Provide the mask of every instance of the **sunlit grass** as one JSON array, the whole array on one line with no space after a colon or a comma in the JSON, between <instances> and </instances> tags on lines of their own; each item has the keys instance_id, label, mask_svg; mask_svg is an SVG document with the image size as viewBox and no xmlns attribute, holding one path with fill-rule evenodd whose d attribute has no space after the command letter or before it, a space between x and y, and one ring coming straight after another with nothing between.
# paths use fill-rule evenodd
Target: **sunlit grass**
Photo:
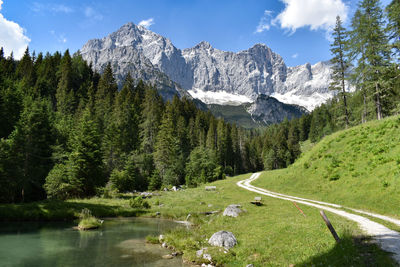
<instances>
[{"instance_id":1,"label":"sunlit grass","mask_svg":"<svg viewBox=\"0 0 400 267\"><path fill-rule=\"evenodd\" d=\"M394 116L381 121L374 121L342 131L326 137L287 169L265 172L252 185L278 192L341 204L345 206L366 210L399 218L400 192L400 116Z\"/></svg>"},{"instance_id":2,"label":"sunlit grass","mask_svg":"<svg viewBox=\"0 0 400 267\"><path fill-rule=\"evenodd\" d=\"M215 231L225 230L234 233L238 241L238 245L226 253L216 247L208 251L216 262L228 266L244 266L251 263L257 266L288 266L292 264L308 266L357 266L364 265L365 256L362 255L367 251L370 258L383 266L391 266L393 263L386 253L382 252L374 245L354 241L354 237L361 235L361 233L355 224L333 214L327 214L342 240L341 244L336 244L321 218L317 209L300 205L307 217L303 217L291 202L266 197L262 197L263 205L258 207L249 203L258 195L238 187L235 182L249 177L250 173L225 180L211 183L217 187L217 191L205 191L203 187L175 192L168 192L159 197L151 199L152 213L160 212L161 216L181 220L185 220L190 212L189 221L196 225L191 229L179 228L165 235L167 243L183 253L186 260L202 262L196 256L195 251L204 247L210 247L207 241ZM240 204L245 211L238 218L224 217L222 213L225 207L230 204ZM205 216L205 211L221 211L213 215Z\"/></svg>"}]
</instances>

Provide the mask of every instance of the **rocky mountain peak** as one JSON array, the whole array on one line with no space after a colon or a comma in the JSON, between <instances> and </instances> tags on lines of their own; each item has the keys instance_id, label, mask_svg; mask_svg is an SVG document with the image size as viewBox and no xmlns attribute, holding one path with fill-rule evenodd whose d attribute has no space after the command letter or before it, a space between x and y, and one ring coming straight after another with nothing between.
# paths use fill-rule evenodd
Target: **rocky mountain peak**
<instances>
[{"instance_id":1,"label":"rocky mountain peak","mask_svg":"<svg viewBox=\"0 0 400 267\"><path fill-rule=\"evenodd\" d=\"M195 49L204 49L208 50L213 48L209 42L205 41L201 41L201 42L197 44L194 48Z\"/></svg>"},{"instance_id":2,"label":"rocky mountain peak","mask_svg":"<svg viewBox=\"0 0 400 267\"><path fill-rule=\"evenodd\" d=\"M83 46L81 53L84 59L93 63L94 68L101 71L103 66L109 62L113 63L114 70L117 74L117 78L121 81L128 72L136 73L137 78L161 84L168 84L169 88L181 88L202 100L203 95L210 104L209 92L214 92L213 96L217 97L215 103L220 103L225 99L239 99L237 103L244 103L249 101L256 101L259 95L270 95L282 102L301 105L310 110L334 94L328 89L331 71L329 65L323 62L312 65L308 63L297 67L287 67L282 57L271 50L267 45L259 43L248 49L237 53L224 51L213 48L210 43L203 41L191 48L181 50L175 47L170 40L145 28L134 24L130 22L125 24L117 31L101 39L92 40Z\"/></svg>"}]
</instances>

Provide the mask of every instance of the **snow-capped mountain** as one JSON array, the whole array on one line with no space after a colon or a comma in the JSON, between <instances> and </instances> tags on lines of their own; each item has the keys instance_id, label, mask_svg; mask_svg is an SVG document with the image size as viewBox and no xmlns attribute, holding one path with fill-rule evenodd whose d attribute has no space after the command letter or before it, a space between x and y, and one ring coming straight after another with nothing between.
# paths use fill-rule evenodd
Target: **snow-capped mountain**
<instances>
[{"instance_id":1,"label":"snow-capped mountain","mask_svg":"<svg viewBox=\"0 0 400 267\"><path fill-rule=\"evenodd\" d=\"M188 94L203 101L208 104L229 104L237 105L254 102L261 95L273 96L280 101L285 103L301 105L311 110L333 95L328 89L331 71L328 63L321 62L314 65L307 64L295 67L287 67L282 57L263 44L257 44L249 49L235 53L216 49L206 42L202 42L192 48L181 50L175 47L170 40L143 27L128 22L115 32L101 39L89 40L80 51L84 59L92 63L94 68L101 71L107 63L111 62L118 81L122 81L129 71L134 79L142 79L150 82L161 88L161 92L168 98L175 93L181 96Z\"/></svg>"}]
</instances>

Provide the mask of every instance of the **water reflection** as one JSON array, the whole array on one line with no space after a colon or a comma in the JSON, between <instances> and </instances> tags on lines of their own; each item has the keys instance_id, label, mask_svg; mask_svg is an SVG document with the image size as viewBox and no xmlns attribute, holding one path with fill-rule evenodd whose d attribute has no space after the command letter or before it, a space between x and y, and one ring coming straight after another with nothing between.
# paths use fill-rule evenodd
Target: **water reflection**
<instances>
[{"instance_id":1,"label":"water reflection","mask_svg":"<svg viewBox=\"0 0 400 267\"><path fill-rule=\"evenodd\" d=\"M9 224L0 224L0 266L126 266L183 266L180 257L168 260L162 259L162 256L171 252L158 245L145 244L145 237L150 234L157 235L167 230L177 226L171 221L155 219L133 218L131 219L106 219L101 229L93 231L82 231L72 230L72 223L57 223L35 224L29 223Z\"/></svg>"}]
</instances>

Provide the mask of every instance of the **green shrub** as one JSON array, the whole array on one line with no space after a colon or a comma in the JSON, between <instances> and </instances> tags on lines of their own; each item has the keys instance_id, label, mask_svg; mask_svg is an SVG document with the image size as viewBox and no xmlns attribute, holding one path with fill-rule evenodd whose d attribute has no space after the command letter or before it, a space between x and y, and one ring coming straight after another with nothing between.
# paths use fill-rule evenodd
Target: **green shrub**
<instances>
[{"instance_id":1,"label":"green shrub","mask_svg":"<svg viewBox=\"0 0 400 267\"><path fill-rule=\"evenodd\" d=\"M340 179L340 175L337 173L333 174L329 179L331 181L335 181Z\"/></svg>"},{"instance_id":2,"label":"green shrub","mask_svg":"<svg viewBox=\"0 0 400 267\"><path fill-rule=\"evenodd\" d=\"M51 171L47 174L45 185L44 183L44 188L47 194L48 198L53 198L63 200L70 198L79 196L82 192L83 185L81 181L72 176L70 172L71 166L64 164L56 164Z\"/></svg>"},{"instance_id":3,"label":"green shrub","mask_svg":"<svg viewBox=\"0 0 400 267\"><path fill-rule=\"evenodd\" d=\"M149 243L154 244L158 244L160 243L158 237L156 236L149 235L147 236L146 237L146 242Z\"/></svg>"},{"instance_id":4,"label":"green shrub","mask_svg":"<svg viewBox=\"0 0 400 267\"><path fill-rule=\"evenodd\" d=\"M118 191L115 187L113 183L112 182L108 182L105 187L101 187L97 188L97 196L104 198L110 199L112 198L116 198L119 196Z\"/></svg>"},{"instance_id":5,"label":"green shrub","mask_svg":"<svg viewBox=\"0 0 400 267\"><path fill-rule=\"evenodd\" d=\"M142 197L138 196L134 198L132 198L130 199L129 204L132 208L143 209L149 209L151 207L149 203L141 198Z\"/></svg>"},{"instance_id":6,"label":"green shrub","mask_svg":"<svg viewBox=\"0 0 400 267\"><path fill-rule=\"evenodd\" d=\"M95 217L94 217L89 209L85 208L83 208L79 216L80 217L80 221L78 225L78 229L83 230L95 229L100 227L101 226L101 222Z\"/></svg>"},{"instance_id":7,"label":"green shrub","mask_svg":"<svg viewBox=\"0 0 400 267\"><path fill-rule=\"evenodd\" d=\"M305 162L303 165L304 169L308 169L310 166L308 162Z\"/></svg>"}]
</instances>

